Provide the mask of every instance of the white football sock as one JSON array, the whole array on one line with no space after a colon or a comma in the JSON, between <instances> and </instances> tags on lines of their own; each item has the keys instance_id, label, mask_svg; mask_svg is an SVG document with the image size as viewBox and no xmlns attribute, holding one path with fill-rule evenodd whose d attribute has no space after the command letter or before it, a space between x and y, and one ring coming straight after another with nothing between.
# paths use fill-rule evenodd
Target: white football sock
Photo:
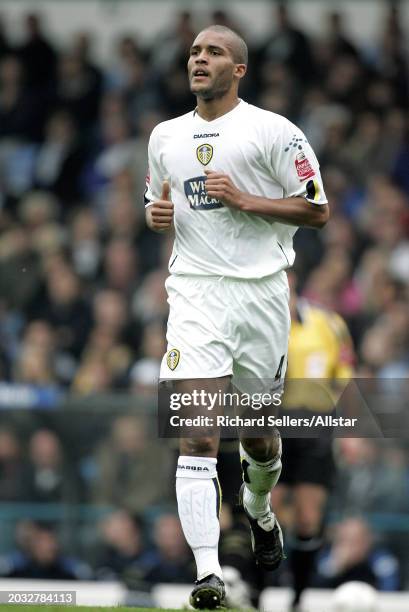
<instances>
[{"instance_id":1,"label":"white football sock","mask_svg":"<svg viewBox=\"0 0 409 612\"><path fill-rule=\"evenodd\" d=\"M254 518L260 518L270 511L270 500L271 490L276 484L279 478L282 468L281 459L282 446L280 438L280 444L278 454L267 462L262 462L254 460L246 451L240 442L240 456L243 472L243 478L245 485L243 499L244 506L248 513Z\"/></svg>"},{"instance_id":2,"label":"white football sock","mask_svg":"<svg viewBox=\"0 0 409 612\"><path fill-rule=\"evenodd\" d=\"M204 457L179 456L176 474L176 491L179 516L185 537L194 554L197 568L197 578L200 580L213 573L222 579L222 572L218 557L218 544L220 532L219 515L221 500L221 493L216 470L217 459Z\"/></svg>"}]
</instances>

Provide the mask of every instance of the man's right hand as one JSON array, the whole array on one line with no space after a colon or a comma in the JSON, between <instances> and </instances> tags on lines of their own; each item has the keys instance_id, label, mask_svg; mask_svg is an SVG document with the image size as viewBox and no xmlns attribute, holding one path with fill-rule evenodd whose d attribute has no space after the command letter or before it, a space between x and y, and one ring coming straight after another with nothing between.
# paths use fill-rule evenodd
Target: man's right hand
<instances>
[{"instance_id":1,"label":"man's right hand","mask_svg":"<svg viewBox=\"0 0 409 612\"><path fill-rule=\"evenodd\" d=\"M170 199L170 186L169 182L165 180L163 183L161 199L148 206L146 210L146 217L149 228L160 233L169 231L173 227L174 205Z\"/></svg>"}]
</instances>

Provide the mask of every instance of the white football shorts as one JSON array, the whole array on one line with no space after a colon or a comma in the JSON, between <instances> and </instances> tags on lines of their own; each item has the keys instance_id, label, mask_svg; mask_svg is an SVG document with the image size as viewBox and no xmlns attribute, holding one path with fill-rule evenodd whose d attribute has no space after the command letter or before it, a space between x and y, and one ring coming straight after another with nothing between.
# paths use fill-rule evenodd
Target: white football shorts
<instances>
[{"instance_id":1,"label":"white football shorts","mask_svg":"<svg viewBox=\"0 0 409 612\"><path fill-rule=\"evenodd\" d=\"M161 380L204 378L215 378L232 375L234 384L242 391L240 379L274 380L278 382L284 379L287 362L288 339L290 330L289 290L286 272L282 271L263 279L247 280L224 277L172 275L165 281L170 309L167 330L167 351L162 360L160 375Z\"/></svg>"}]
</instances>

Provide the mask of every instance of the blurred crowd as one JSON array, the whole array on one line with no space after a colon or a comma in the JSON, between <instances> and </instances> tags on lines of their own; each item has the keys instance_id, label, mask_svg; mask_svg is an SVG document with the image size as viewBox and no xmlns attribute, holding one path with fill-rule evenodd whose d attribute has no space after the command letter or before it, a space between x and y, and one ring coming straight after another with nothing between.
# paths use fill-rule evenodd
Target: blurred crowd
<instances>
[{"instance_id":1,"label":"blurred crowd","mask_svg":"<svg viewBox=\"0 0 409 612\"><path fill-rule=\"evenodd\" d=\"M194 578L194 560L183 536L173 501L173 475L177 453L154 440L147 420L129 413L99 420L99 432L93 425L90 415L84 415L78 424L69 426L55 416L53 425L32 428L32 422L20 423L19 431L5 422L0 428L0 501L4 509L8 504L25 502L32 508L40 508L41 520L28 519L15 507L9 530L14 536L7 547L1 541L0 556L0 576L24 578L122 580L132 589L147 590L158 582L191 582ZM349 580L362 580L384 591L396 590L406 585L407 539L397 530L381 537L363 517L382 512L409 513L409 480L405 453L390 444L364 439L338 440L338 474L330 509L339 515L335 523L329 527L315 578L316 585L333 588ZM234 502L240 480L240 473L236 453L226 451L221 455L220 474L224 497L221 518L221 556L223 565L239 570L253 588L261 583L253 562L246 520ZM291 581L285 563L279 574L262 576L263 584L288 585ZM90 509L94 506L102 511L85 517L77 514L80 507Z\"/></svg>"},{"instance_id":2,"label":"blurred crowd","mask_svg":"<svg viewBox=\"0 0 409 612\"><path fill-rule=\"evenodd\" d=\"M0 363L1 379L38 384L58 385L83 393L122 388L149 387L156 379L159 361L164 351L164 326L167 310L164 282L171 239L151 233L145 226L143 200L149 134L157 122L190 110L194 105L185 74L186 57L197 26L194 14L182 12L161 36L161 45L142 46L137 37L128 34L119 38L109 64L99 65L93 56L92 42L97 32L79 31L68 47L62 49L36 13L24 16L25 40L18 48L9 43L6 19L0 29ZM270 37L250 50L250 68L241 93L246 100L293 119L307 134L319 158L333 216L323 232L300 230L297 235L297 267L306 297L337 311L347 319L357 348L359 376L406 377L409 372L409 279L408 68L405 44L397 7L389 9L371 46L360 47L350 39L341 13L329 13L320 36L312 39L296 25L284 5L272 8ZM208 20L244 30L232 17L219 9Z\"/></svg>"},{"instance_id":3,"label":"blurred crowd","mask_svg":"<svg viewBox=\"0 0 409 612\"><path fill-rule=\"evenodd\" d=\"M6 16L0 17L0 376L2 381L56 387L82 395L126 390L139 399L155 392L160 361L164 352L167 305L164 286L172 238L151 233L145 226L143 201L149 135L156 123L194 108L186 77L186 57L196 31L208 23L227 25L246 35L245 27L231 11L215 10L204 23L191 12L180 12L160 37L160 44L145 45L131 32L119 37L108 62L101 64L92 53L96 30L81 30L63 48L37 12L24 16L24 40L17 46L11 43ZM408 52L397 5L388 5L376 38L365 46L350 38L342 12L328 12L318 37L309 37L285 6L273 4L271 11L271 30L266 39L250 46L250 67L240 95L248 101L288 117L304 130L317 154L333 216L322 232L303 229L296 234L296 267L304 297L340 313L348 323L356 348L358 377L409 377L409 86ZM170 495L167 472L158 473L173 463L158 459L167 450L148 435L141 419L124 415L97 429L91 446L86 433L74 435L79 451L73 461L68 433L44 426L20 438L11 428L0 430L0 501L70 502L98 502L117 508L96 528L100 551L87 569L60 558L59 570L103 576L120 574L131 567L148 582L164 576L191 581L191 561L173 514L159 515L147 543L143 512ZM367 440L340 443L336 450L340 474L333 508L358 514L377 511L408 512L409 461L403 448ZM38 554L55 560L60 555L53 527L30 522L17 529L18 550L0 562L0 574L16 575L33 562L33 541L42 542ZM363 558L368 560L374 549L369 526L356 523L345 527L345 539L361 529ZM330 550L321 562L322 580L335 578ZM142 468L145 461L159 471L147 480ZM226 533L236 525L234 516L227 513ZM395 574L388 587L396 588L400 581ZM336 548L340 530L330 535ZM235 532L237 543L243 535L239 524ZM226 550L234 555L227 537Z\"/></svg>"},{"instance_id":4,"label":"blurred crowd","mask_svg":"<svg viewBox=\"0 0 409 612\"><path fill-rule=\"evenodd\" d=\"M0 543L0 577L118 580L124 581L130 589L147 591L158 582L190 583L194 578L194 560L183 536L175 509L174 483L177 449L154 437L155 420L154 414L142 416L132 413L114 414L82 411L66 415L6 412L0 422L0 516L5 527ZM346 438L335 441L335 458L338 470L328 508L330 520L325 533L325 545L320 556L315 586L333 588L351 580L365 581L380 590L391 591L409 587L408 529L409 501L408 451L393 440ZM255 592L267 586L288 586L291 582L290 568L285 563L279 572L260 574L253 562L247 522L236 502L241 476L235 441L223 443L218 466L223 495L220 553L223 565L238 570ZM285 517L287 545L291 549L291 515Z\"/></svg>"}]
</instances>

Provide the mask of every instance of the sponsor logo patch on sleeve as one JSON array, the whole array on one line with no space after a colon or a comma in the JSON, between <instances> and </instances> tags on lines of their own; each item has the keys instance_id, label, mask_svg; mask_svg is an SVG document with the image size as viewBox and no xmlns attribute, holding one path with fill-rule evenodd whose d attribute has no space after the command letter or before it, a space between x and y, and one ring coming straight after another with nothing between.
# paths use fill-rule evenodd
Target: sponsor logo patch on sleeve
<instances>
[{"instance_id":1,"label":"sponsor logo patch on sleeve","mask_svg":"<svg viewBox=\"0 0 409 612\"><path fill-rule=\"evenodd\" d=\"M297 154L295 161L295 166L299 179L301 182L314 176L315 176L315 172L310 163L304 152L301 152Z\"/></svg>"}]
</instances>

